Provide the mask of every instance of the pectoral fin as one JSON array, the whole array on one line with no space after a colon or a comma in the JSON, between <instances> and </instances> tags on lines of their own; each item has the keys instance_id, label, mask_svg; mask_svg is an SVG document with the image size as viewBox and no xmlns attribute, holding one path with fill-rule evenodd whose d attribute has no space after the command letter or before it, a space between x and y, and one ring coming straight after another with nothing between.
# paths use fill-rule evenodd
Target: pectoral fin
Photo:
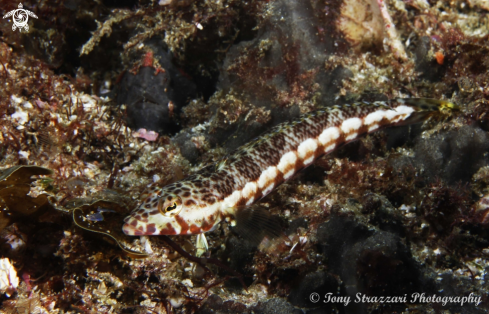
<instances>
[{"instance_id":1,"label":"pectoral fin","mask_svg":"<svg viewBox=\"0 0 489 314\"><path fill-rule=\"evenodd\" d=\"M257 246L266 238L270 240L271 239L280 237L282 233L281 219L277 216L271 215L268 210L258 206L254 206L236 210L236 226L232 229L245 239L249 240L252 243Z\"/></svg>"}]
</instances>

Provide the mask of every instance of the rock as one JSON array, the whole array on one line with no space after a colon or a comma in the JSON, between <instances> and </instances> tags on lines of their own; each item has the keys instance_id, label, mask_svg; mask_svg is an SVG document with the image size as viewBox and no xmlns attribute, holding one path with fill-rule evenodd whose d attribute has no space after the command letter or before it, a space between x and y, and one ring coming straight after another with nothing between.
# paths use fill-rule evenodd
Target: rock
<instances>
[{"instance_id":1,"label":"rock","mask_svg":"<svg viewBox=\"0 0 489 314\"><path fill-rule=\"evenodd\" d=\"M489 163L489 157L486 155L489 150L489 137L486 132L474 126L466 125L457 130L453 130L438 133L427 138L419 138L414 148L415 154L414 163L424 176L431 181L437 178L441 178L445 180L450 184L454 184L460 181L468 182L479 168Z\"/></svg>"},{"instance_id":2,"label":"rock","mask_svg":"<svg viewBox=\"0 0 489 314\"><path fill-rule=\"evenodd\" d=\"M153 49L146 53L142 61L142 66L136 64L135 68L125 73L120 84L117 99L117 105L126 105L126 119L128 126L134 129L138 129L142 128L155 131L159 133L175 133L179 128L177 119L181 109L189 99L195 96L195 85L188 79L178 72L180 71L172 64L170 55L162 50L162 48L154 45L149 45L149 49ZM158 61L158 67L154 60Z\"/></svg>"},{"instance_id":3,"label":"rock","mask_svg":"<svg viewBox=\"0 0 489 314\"><path fill-rule=\"evenodd\" d=\"M265 314L299 314L304 313L300 310L295 308L288 302L284 299L280 298L274 298L269 300L261 302L254 308L254 313Z\"/></svg>"},{"instance_id":4,"label":"rock","mask_svg":"<svg viewBox=\"0 0 489 314\"><path fill-rule=\"evenodd\" d=\"M197 313L202 314L222 314L245 313L250 313L250 311L247 311L246 305L233 301L228 301L224 302L218 295L214 294L209 296L204 303Z\"/></svg>"},{"instance_id":5,"label":"rock","mask_svg":"<svg viewBox=\"0 0 489 314\"><path fill-rule=\"evenodd\" d=\"M445 68L443 66L437 63L433 55L433 47L432 40L427 36L421 36L416 43L415 54L416 70L422 73L421 78L431 81L439 81L443 74L442 70Z\"/></svg>"},{"instance_id":6,"label":"rock","mask_svg":"<svg viewBox=\"0 0 489 314\"><path fill-rule=\"evenodd\" d=\"M300 281L295 288L293 288L289 295L289 299L292 304L298 307L305 308L320 308L323 310L330 312L339 307L344 307L340 304L330 303L324 303L324 297L327 293L331 293L334 295L340 294L340 285L336 277L331 274L324 271L316 271L305 275ZM310 295L314 293L318 293L315 298Z\"/></svg>"},{"instance_id":7,"label":"rock","mask_svg":"<svg viewBox=\"0 0 489 314\"><path fill-rule=\"evenodd\" d=\"M346 217L335 217L319 226L317 235L318 243L322 246L325 259L330 271L339 276L345 291L341 296L348 296L354 301L357 294L371 296L401 296L415 292L421 291L422 274L420 267L412 257L410 252L397 235L389 232L372 230L366 226ZM348 308L348 313L361 313L366 312L368 304L351 302ZM392 308L401 312L404 308L404 304L395 304Z\"/></svg>"}]
</instances>

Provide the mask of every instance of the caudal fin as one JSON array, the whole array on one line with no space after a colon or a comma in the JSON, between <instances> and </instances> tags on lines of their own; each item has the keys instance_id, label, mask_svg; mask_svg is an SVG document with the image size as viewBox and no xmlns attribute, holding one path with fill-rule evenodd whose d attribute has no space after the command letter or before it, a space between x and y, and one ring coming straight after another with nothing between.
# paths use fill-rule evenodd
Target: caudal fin
<instances>
[{"instance_id":1,"label":"caudal fin","mask_svg":"<svg viewBox=\"0 0 489 314\"><path fill-rule=\"evenodd\" d=\"M449 116L452 112L460 109L459 106L451 102L444 100L433 99L427 98L397 98L390 101L390 105L395 108L399 106L404 105L408 106L414 109L414 112L407 118L395 124L398 125L404 125L417 123L422 122L432 117L441 118Z\"/></svg>"},{"instance_id":2,"label":"caudal fin","mask_svg":"<svg viewBox=\"0 0 489 314\"><path fill-rule=\"evenodd\" d=\"M438 111L440 112L458 110L461 108L459 106L451 102L444 100L433 99L427 98L395 98L394 102L405 104L415 108L419 111L423 111L434 112Z\"/></svg>"}]
</instances>

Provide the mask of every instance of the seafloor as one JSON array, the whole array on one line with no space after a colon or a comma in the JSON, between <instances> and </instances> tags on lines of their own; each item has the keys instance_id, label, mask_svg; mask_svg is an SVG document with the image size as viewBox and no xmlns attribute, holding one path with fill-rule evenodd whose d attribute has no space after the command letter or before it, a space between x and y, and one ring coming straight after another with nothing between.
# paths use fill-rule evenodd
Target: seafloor
<instances>
[{"instance_id":1,"label":"seafloor","mask_svg":"<svg viewBox=\"0 0 489 314\"><path fill-rule=\"evenodd\" d=\"M193 0L97 0L23 1L24 9L32 11L26 28L12 30L14 15L0 19L0 313L486 313L489 307L489 2L485 0ZM262 200L260 206L279 218L287 241L257 246L224 223L208 235L210 250L200 259L180 255L176 249L195 255L195 236L129 237L120 232L124 217L138 205L139 196L151 182L163 185L177 181L220 158L272 126L317 108L361 100L384 100L396 97L425 97L449 100L462 108L448 117L377 132L322 158ZM18 2L0 1L2 16L18 8Z\"/></svg>"}]
</instances>

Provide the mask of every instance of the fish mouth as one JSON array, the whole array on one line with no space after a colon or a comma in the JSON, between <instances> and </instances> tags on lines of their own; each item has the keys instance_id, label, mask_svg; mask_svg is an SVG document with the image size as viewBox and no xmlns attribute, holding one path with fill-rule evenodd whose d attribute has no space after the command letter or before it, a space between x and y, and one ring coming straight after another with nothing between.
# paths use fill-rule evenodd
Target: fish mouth
<instances>
[{"instance_id":1,"label":"fish mouth","mask_svg":"<svg viewBox=\"0 0 489 314\"><path fill-rule=\"evenodd\" d=\"M124 224L122 228L124 234L131 236L156 235L174 235L178 232L172 227L171 223L168 222L165 228L162 228L160 225L157 229L155 223L150 223L142 221L133 216L129 216L124 219Z\"/></svg>"},{"instance_id":2,"label":"fish mouth","mask_svg":"<svg viewBox=\"0 0 489 314\"><path fill-rule=\"evenodd\" d=\"M147 229L144 223L131 216L125 218L125 222L122 228L123 232L127 235L133 236L142 235L148 235Z\"/></svg>"}]
</instances>

